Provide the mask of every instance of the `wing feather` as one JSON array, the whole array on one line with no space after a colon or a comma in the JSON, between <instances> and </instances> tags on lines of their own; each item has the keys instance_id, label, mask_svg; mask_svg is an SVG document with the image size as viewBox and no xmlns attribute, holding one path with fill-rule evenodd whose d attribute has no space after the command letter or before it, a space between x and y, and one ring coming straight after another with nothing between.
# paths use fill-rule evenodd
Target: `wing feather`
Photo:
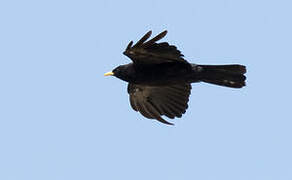
<instances>
[{"instance_id":1,"label":"wing feather","mask_svg":"<svg viewBox=\"0 0 292 180\"><path fill-rule=\"evenodd\" d=\"M167 31L165 30L153 38L148 41L146 41L150 38L152 31L147 32L134 46L132 41L129 43L124 53L127 56L136 64L159 64L167 62L172 62L187 63L180 51L174 46L170 45L166 42L159 43L155 43L160 40L167 35Z\"/></svg>"},{"instance_id":2,"label":"wing feather","mask_svg":"<svg viewBox=\"0 0 292 180\"><path fill-rule=\"evenodd\" d=\"M180 117L186 112L188 100L190 94L191 88L190 84L181 84L169 86L152 86L140 85L129 83L128 88L128 92L130 96L130 103L132 107L135 111L139 111L144 117L151 119L155 119L163 123L167 124L171 124L163 119L161 116L166 116L171 119L176 117Z\"/></svg>"},{"instance_id":3,"label":"wing feather","mask_svg":"<svg viewBox=\"0 0 292 180\"><path fill-rule=\"evenodd\" d=\"M151 113L154 118L161 122L165 124L172 125L174 124L170 123L162 118L160 116L159 112L156 110L158 109L156 109L152 106L150 106L152 105L148 103L145 105L147 108L149 113Z\"/></svg>"},{"instance_id":4,"label":"wing feather","mask_svg":"<svg viewBox=\"0 0 292 180\"><path fill-rule=\"evenodd\" d=\"M166 30L162 32L155 37L150 40L144 44L145 49L146 48L152 45L157 41L161 40L162 38L166 36L167 32L167 30Z\"/></svg>"},{"instance_id":5,"label":"wing feather","mask_svg":"<svg viewBox=\"0 0 292 180\"><path fill-rule=\"evenodd\" d=\"M149 40L150 35L151 37L152 31L148 31L137 43L133 46L133 48L141 46L148 38Z\"/></svg>"}]
</instances>

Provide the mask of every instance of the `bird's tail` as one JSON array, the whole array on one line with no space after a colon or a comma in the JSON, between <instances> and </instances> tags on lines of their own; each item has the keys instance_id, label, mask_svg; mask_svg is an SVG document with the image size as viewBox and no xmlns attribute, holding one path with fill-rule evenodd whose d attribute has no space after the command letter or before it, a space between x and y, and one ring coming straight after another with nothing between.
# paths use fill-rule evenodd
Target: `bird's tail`
<instances>
[{"instance_id":1,"label":"bird's tail","mask_svg":"<svg viewBox=\"0 0 292 180\"><path fill-rule=\"evenodd\" d=\"M199 78L200 80L201 81L213 84L229 87L236 88L240 88L244 86L245 86L245 80L246 78L244 74L246 73L246 67L242 65L234 64L231 65L199 65L195 68L200 68Z\"/></svg>"}]
</instances>

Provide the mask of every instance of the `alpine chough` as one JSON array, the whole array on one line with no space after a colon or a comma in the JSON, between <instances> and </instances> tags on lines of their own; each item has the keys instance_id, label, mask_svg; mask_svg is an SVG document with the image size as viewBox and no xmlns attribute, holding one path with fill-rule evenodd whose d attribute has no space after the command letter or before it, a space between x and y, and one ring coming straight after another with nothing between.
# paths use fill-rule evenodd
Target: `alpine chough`
<instances>
[{"instance_id":1,"label":"alpine chough","mask_svg":"<svg viewBox=\"0 0 292 180\"><path fill-rule=\"evenodd\" d=\"M189 96L191 92L191 83L200 82L204 82L227 87L236 88L242 88L245 84L245 76L246 70L245 66L237 64L223 65L201 65L190 63L183 58L183 54L173 45L171 45L166 42L156 43L167 34L167 30L162 32L152 39L148 40L152 32L148 31L134 46L131 40L123 54L129 57L132 61L132 63L119 66L112 71L104 74L106 76L112 75L124 81L128 82L128 92L130 96L129 98L131 106L135 111L139 111L144 117L151 119L155 119L161 122L169 125L173 125L162 118L163 115L171 119L176 117L180 118L185 113L188 106Z\"/></svg>"}]
</instances>

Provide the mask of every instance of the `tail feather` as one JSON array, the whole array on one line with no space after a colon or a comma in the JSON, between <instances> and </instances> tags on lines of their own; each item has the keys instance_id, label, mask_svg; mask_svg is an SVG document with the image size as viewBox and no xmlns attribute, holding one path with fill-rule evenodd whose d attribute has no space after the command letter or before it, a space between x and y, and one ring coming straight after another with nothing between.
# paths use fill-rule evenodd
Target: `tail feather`
<instances>
[{"instance_id":1,"label":"tail feather","mask_svg":"<svg viewBox=\"0 0 292 180\"><path fill-rule=\"evenodd\" d=\"M201 81L213 84L229 87L236 88L240 88L244 86L245 86L245 82L246 78L244 74L246 73L246 67L242 65L235 64L233 65L200 65L198 66L202 68L200 75L200 79Z\"/></svg>"}]
</instances>

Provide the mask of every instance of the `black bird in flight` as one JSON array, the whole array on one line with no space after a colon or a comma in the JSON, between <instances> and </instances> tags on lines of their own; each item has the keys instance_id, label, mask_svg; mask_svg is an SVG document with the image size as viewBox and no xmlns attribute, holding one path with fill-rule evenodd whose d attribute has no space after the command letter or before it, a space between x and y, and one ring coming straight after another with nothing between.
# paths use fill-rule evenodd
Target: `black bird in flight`
<instances>
[{"instance_id":1,"label":"black bird in flight","mask_svg":"<svg viewBox=\"0 0 292 180\"><path fill-rule=\"evenodd\" d=\"M188 102L191 91L191 83L198 82L204 82L232 88L240 88L245 86L245 76L246 70L245 66L237 64L225 65L201 65L190 63L184 59L182 54L176 47L165 42L156 43L167 34L167 31L163 31L155 37L147 41L151 35L152 31L148 31L134 46L131 40L123 54L129 57L134 62L124 65L120 65L112 71L104 74L106 76L112 75L124 81L128 82L128 92L130 96L130 103L133 109L140 112L144 117L151 119L155 119L161 122L169 125L173 125L162 118L163 115L171 119L176 117L180 118L185 113L188 106Z\"/></svg>"}]
</instances>

